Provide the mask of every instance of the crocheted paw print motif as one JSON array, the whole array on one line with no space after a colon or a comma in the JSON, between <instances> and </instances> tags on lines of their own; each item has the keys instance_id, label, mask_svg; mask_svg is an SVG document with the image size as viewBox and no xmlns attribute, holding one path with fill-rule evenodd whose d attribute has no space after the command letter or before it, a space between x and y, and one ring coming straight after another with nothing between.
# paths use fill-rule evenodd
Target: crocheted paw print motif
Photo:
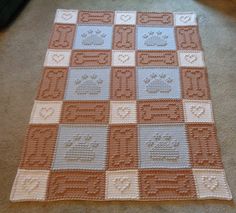
<instances>
[{"instance_id":1,"label":"crocheted paw print motif","mask_svg":"<svg viewBox=\"0 0 236 213\"><path fill-rule=\"evenodd\" d=\"M151 140L150 140L145 144L149 147L150 151L150 158L155 161L158 160L177 160L179 157L179 152L177 149L178 145L179 147L179 142L171 136L167 134L163 135L156 133Z\"/></svg>"},{"instance_id":2,"label":"crocheted paw print motif","mask_svg":"<svg viewBox=\"0 0 236 213\"><path fill-rule=\"evenodd\" d=\"M81 136L82 135L77 135L73 137L73 139L68 141L65 145L65 146L67 150L65 155L65 159L68 161L79 161L86 162L91 161L95 159L95 149L98 145L93 139L91 135Z\"/></svg>"},{"instance_id":3,"label":"crocheted paw print motif","mask_svg":"<svg viewBox=\"0 0 236 213\"><path fill-rule=\"evenodd\" d=\"M159 31L155 33L151 31L149 32L147 33L149 34L144 34L143 37L145 39L144 44L147 46L166 46L167 44L167 40L168 36Z\"/></svg>"},{"instance_id":4,"label":"crocheted paw print motif","mask_svg":"<svg viewBox=\"0 0 236 213\"><path fill-rule=\"evenodd\" d=\"M101 91L101 86L100 86L103 82L103 80L102 79L98 79L98 76L95 74L89 76L85 74L85 75L82 76L81 79L77 79L75 82L76 85L78 85L75 92L79 95L87 95L85 94L91 95L95 95L100 93Z\"/></svg>"},{"instance_id":5,"label":"crocheted paw print motif","mask_svg":"<svg viewBox=\"0 0 236 213\"><path fill-rule=\"evenodd\" d=\"M106 36L107 35L100 30L98 28L95 32L92 30L88 30L87 33L84 33L80 36L83 38L82 43L84 45L103 45L104 43L104 39Z\"/></svg>"},{"instance_id":6,"label":"crocheted paw print motif","mask_svg":"<svg viewBox=\"0 0 236 213\"><path fill-rule=\"evenodd\" d=\"M174 80L164 74L160 74L159 77L157 74L153 73L151 75L144 80L144 82L146 85L146 91L149 93L159 93L157 92L164 93L169 93L171 90L171 85L170 85L173 81Z\"/></svg>"}]
</instances>

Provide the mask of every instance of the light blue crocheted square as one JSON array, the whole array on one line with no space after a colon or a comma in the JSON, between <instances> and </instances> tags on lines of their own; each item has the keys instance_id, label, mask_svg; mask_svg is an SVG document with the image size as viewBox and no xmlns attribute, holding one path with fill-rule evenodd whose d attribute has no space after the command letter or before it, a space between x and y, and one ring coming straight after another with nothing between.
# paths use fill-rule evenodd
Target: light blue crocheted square
<instances>
[{"instance_id":1,"label":"light blue crocheted square","mask_svg":"<svg viewBox=\"0 0 236 213\"><path fill-rule=\"evenodd\" d=\"M68 100L105 100L109 99L110 93L110 69L108 68L97 69L87 68L74 68L69 71L67 83L65 93L65 99Z\"/></svg>"},{"instance_id":2,"label":"light blue crocheted square","mask_svg":"<svg viewBox=\"0 0 236 213\"><path fill-rule=\"evenodd\" d=\"M74 44L74 49L111 49L112 47L112 26L93 26L89 25L87 26L78 26L77 29Z\"/></svg>"},{"instance_id":3,"label":"light blue crocheted square","mask_svg":"<svg viewBox=\"0 0 236 213\"><path fill-rule=\"evenodd\" d=\"M174 28L170 27L166 28L158 27L137 27L137 31L136 36L137 34L136 41L136 45L139 50L176 50L176 45L174 33Z\"/></svg>"},{"instance_id":4,"label":"light blue crocheted square","mask_svg":"<svg viewBox=\"0 0 236 213\"><path fill-rule=\"evenodd\" d=\"M53 164L53 169L85 169L104 170L106 162L107 136L107 126L91 126L69 125L60 125L59 129Z\"/></svg>"},{"instance_id":5,"label":"light blue crocheted square","mask_svg":"<svg viewBox=\"0 0 236 213\"><path fill-rule=\"evenodd\" d=\"M180 78L179 69L177 68L138 68L137 71L137 90L138 98L141 99L176 99L181 98L181 93Z\"/></svg>"},{"instance_id":6,"label":"light blue crocheted square","mask_svg":"<svg viewBox=\"0 0 236 213\"><path fill-rule=\"evenodd\" d=\"M189 152L184 125L139 125L139 166L142 168L190 168Z\"/></svg>"}]
</instances>

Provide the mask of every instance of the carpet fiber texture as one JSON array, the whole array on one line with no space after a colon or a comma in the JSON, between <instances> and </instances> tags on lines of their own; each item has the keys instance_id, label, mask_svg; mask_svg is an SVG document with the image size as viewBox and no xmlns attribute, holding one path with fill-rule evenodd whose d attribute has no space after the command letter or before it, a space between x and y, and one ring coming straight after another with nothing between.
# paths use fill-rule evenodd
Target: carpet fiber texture
<instances>
[{"instance_id":1,"label":"carpet fiber texture","mask_svg":"<svg viewBox=\"0 0 236 213\"><path fill-rule=\"evenodd\" d=\"M197 16L192 12L166 13L122 11L83 11L58 9L57 11L48 50L45 58L43 75L32 111L19 168L14 182L10 199L14 201L80 200L170 200L222 199L231 200L232 196L227 183L216 138L216 133L209 91L207 75L197 23Z\"/></svg>"}]
</instances>

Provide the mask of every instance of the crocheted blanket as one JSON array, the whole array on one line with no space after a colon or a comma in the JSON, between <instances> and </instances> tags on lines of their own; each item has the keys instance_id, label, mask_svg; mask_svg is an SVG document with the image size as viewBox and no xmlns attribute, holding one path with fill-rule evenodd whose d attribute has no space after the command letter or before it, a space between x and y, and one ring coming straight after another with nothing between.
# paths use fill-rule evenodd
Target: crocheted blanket
<instances>
[{"instance_id":1,"label":"crocheted blanket","mask_svg":"<svg viewBox=\"0 0 236 213\"><path fill-rule=\"evenodd\" d=\"M56 16L45 59L42 78L31 115L20 164L13 186L10 199L14 201L90 200L167 200L222 199L231 200L232 196L227 183L216 138L216 133L209 91L208 82L202 47L200 40L196 14L189 12L170 13L123 11L82 11L57 9Z\"/></svg>"}]
</instances>

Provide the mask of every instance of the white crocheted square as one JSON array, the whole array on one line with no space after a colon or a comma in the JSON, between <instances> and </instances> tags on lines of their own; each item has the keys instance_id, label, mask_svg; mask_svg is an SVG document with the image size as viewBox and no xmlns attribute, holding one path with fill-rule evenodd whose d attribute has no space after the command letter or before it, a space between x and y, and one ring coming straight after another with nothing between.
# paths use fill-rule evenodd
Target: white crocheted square
<instances>
[{"instance_id":1,"label":"white crocheted square","mask_svg":"<svg viewBox=\"0 0 236 213\"><path fill-rule=\"evenodd\" d=\"M115 66L126 66L130 67L131 66L135 66L135 51L112 51L112 65Z\"/></svg>"},{"instance_id":2,"label":"white crocheted square","mask_svg":"<svg viewBox=\"0 0 236 213\"><path fill-rule=\"evenodd\" d=\"M195 13L191 12L177 12L179 13L174 13L174 16L175 26L182 26L197 25L197 17Z\"/></svg>"},{"instance_id":3,"label":"white crocheted square","mask_svg":"<svg viewBox=\"0 0 236 213\"><path fill-rule=\"evenodd\" d=\"M137 119L136 116L137 113L136 108L136 101L111 101L110 104L110 123L131 123L136 123Z\"/></svg>"},{"instance_id":4,"label":"white crocheted square","mask_svg":"<svg viewBox=\"0 0 236 213\"><path fill-rule=\"evenodd\" d=\"M31 114L30 123L59 123L62 105L62 101L35 101L34 104L33 109Z\"/></svg>"},{"instance_id":5,"label":"white crocheted square","mask_svg":"<svg viewBox=\"0 0 236 213\"><path fill-rule=\"evenodd\" d=\"M203 56L203 52L201 51L178 51L178 53L179 63L181 67L205 67L204 57Z\"/></svg>"},{"instance_id":6,"label":"white crocheted square","mask_svg":"<svg viewBox=\"0 0 236 213\"><path fill-rule=\"evenodd\" d=\"M223 169L193 169L193 173L195 181L197 193L197 196L202 199L207 198L227 199L231 201L232 197L228 184L227 185L225 174Z\"/></svg>"},{"instance_id":7,"label":"white crocheted square","mask_svg":"<svg viewBox=\"0 0 236 213\"><path fill-rule=\"evenodd\" d=\"M47 184L49 173L49 171L45 170L27 170L19 169L16 176L11 193L10 198L11 201L30 200L45 200L46 192L47 188Z\"/></svg>"},{"instance_id":8,"label":"white crocheted square","mask_svg":"<svg viewBox=\"0 0 236 213\"><path fill-rule=\"evenodd\" d=\"M135 25L136 23L136 11L116 11L115 14L115 24L118 25Z\"/></svg>"},{"instance_id":9,"label":"white crocheted square","mask_svg":"<svg viewBox=\"0 0 236 213\"><path fill-rule=\"evenodd\" d=\"M185 119L186 122L207 122L211 123L214 122L213 118L212 107L211 101L207 101L203 100L200 101L196 100L191 101L189 100L183 100L184 111Z\"/></svg>"},{"instance_id":10,"label":"white crocheted square","mask_svg":"<svg viewBox=\"0 0 236 213\"><path fill-rule=\"evenodd\" d=\"M71 10L61 9L57 9L57 10L54 22L57 23L74 24L78 23L77 22L78 10Z\"/></svg>"},{"instance_id":11,"label":"white crocheted square","mask_svg":"<svg viewBox=\"0 0 236 213\"><path fill-rule=\"evenodd\" d=\"M106 199L138 199L139 197L138 178L138 171L136 170L121 170L119 171L107 171L106 174Z\"/></svg>"},{"instance_id":12,"label":"white crocheted square","mask_svg":"<svg viewBox=\"0 0 236 213\"><path fill-rule=\"evenodd\" d=\"M68 67L69 65L70 60L71 52L70 50L62 50L64 51L56 50L49 50L51 49L47 50L46 57L45 56L44 66L49 67Z\"/></svg>"}]
</instances>

